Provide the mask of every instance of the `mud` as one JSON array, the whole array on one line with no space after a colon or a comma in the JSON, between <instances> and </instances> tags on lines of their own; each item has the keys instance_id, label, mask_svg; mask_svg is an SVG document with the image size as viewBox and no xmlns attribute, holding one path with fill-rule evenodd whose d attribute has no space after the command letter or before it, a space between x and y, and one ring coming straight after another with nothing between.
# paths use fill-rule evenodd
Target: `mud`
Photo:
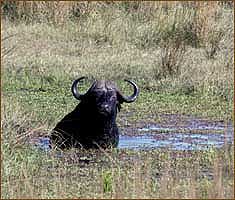
<instances>
[{"instance_id":1,"label":"mud","mask_svg":"<svg viewBox=\"0 0 235 200\"><path fill-rule=\"evenodd\" d=\"M231 122L215 121L211 121L203 119L198 119L187 116L171 115L162 116L163 122L156 124L152 123L139 125L135 127L130 126L122 128L122 135L120 135L120 139L118 147L120 149L148 150L152 149L161 148L166 148L172 150L206 150L212 147L221 148L226 145L233 144L234 140L234 128ZM51 149L49 146L50 142L48 137L39 137L31 140L30 142L38 147L47 151Z\"/></svg>"}]
</instances>

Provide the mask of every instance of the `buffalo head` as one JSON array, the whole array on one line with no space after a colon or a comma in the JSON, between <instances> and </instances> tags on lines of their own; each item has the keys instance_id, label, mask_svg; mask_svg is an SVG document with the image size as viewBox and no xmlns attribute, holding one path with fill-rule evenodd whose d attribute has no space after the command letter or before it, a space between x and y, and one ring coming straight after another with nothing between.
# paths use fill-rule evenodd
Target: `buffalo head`
<instances>
[{"instance_id":1,"label":"buffalo head","mask_svg":"<svg viewBox=\"0 0 235 200\"><path fill-rule=\"evenodd\" d=\"M134 89L134 93L131 96L127 97L121 94L121 93L113 82L101 80L102 81L95 81L90 88L85 94L80 94L77 88L78 83L86 77L81 77L73 82L71 90L75 98L86 103L93 107L94 110L102 116L109 116L115 114L117 109L120 110L120 106L123 102L130 103L136 100L137 97L139 93L139 90L137 86L134 82L129 80L124 80L126 81L132 85Z\"/></svg>"}]
</instances>

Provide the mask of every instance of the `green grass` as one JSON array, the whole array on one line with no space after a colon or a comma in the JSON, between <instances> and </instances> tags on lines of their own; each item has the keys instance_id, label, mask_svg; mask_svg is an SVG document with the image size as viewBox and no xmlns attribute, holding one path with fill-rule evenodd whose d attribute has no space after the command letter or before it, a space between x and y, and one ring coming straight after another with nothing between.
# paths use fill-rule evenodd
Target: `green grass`
<instances>
[{"instance_id":1,"label":"green grass","mask_svg":"<svg viewBox=\"0 0 235 200\"><path fill-rule=\"evenodd\" d=\"M87 10L76 18L74 9L71 16L70 9L79 7L81 11L86 8L76 4L62 11L51 12L58 4L36 3L26 10L26 5L20 4L2 18L2 76L2 124L2 198L172 198L223 198L228 199L234 197L234 145L228 145L221 149L210 149L206 151L185 152L165 150L138 151L115 149L104 151L81 151L74 149L64 152L62 158L58 152L51 151L46 153L28 143L39 136L47 136L61 118L74 109L78 102L72 95L70 88L74 79L84 75L90 77L80 89L84 93L90 86L93 79L111 79L115 81L122 92L127 95L133 91L122 79L127 78L135 81L141 89L137 101L131 104L123 104L121 111L118 115L117 122L120 128L134 133L135 128L150 124L165 123L165 114L181 116L179 123L189 116L211 121L233 122L234 53L233 40L234 28L233 7L223 4L205 5L206 10L189 4L179 3L173 6L152 2L149 7L147 3L125 2L106 4L101 2L89 4ZM37 5L34 10L29 10Z\"/></svg>"},{"instance_id":2,"label":"green grass","mask_svg":"<svg viewBox=\"0 0 235 200\"><path fill-rule=\"evenodd\" d=\"M182 157L180 152L163 151L159 150L147 151L113 150L101 153L93 152L81 152L72 150L65 153L64 157L58 158L55 151L47 154L26 144L29 139L38 135L48 135L50 131L61 118L75 107L78 102L72 96L70 89L72 78L65 76L61 78L49 74L45 77L36 78L35 74L22 73L17 75L13 72L5 72L3 77L5 82L2 89L3 99L3 141L2 150L4 158L3 164L2 197L7 198L36 198L54 198L58 197L71 198L77 197L86 198L140 198L151 198L157 197L162 198L179 197L177 198L192 197L203 198L220 196L230 198L233 191L233 153L232 149L205 151L186 154ZM138 101L132 104L124 104L117 120L120 127L125 127L127 122L131 127L136 127L140 123L162 123L161 114L176 114L187 115L212 120L228 120L232 118L232 108L227 101L215 96L207 96L199 94L188 95L182 94L160 93L142 88ZM131 90L120 80L118 85L126 95ZM82 88L84 92L89 86L88 81Z\"/></svg>"}]
</instances>

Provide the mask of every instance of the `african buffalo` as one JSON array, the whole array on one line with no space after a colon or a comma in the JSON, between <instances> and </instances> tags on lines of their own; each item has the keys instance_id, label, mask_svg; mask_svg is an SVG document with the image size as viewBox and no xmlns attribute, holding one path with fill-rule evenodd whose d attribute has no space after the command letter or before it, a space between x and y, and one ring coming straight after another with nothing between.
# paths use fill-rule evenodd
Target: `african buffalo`
<instances>
[{"instance_id":1,"label":"african buffalo","mask_svg":"<svg viewBox=\"0 0 235 200\"><path fill-rule=\"evenodd\" d=\"M117 111L120 111L121 105L123 102L130 103L135 101L139 93L138 86L134 82L129 80L125 80L133 86L134 91L132 95L127 97L121 94L121 93L116 86L112 81L95 81L90 88L85 94L80 94L77 87L78 83L86 77L81 77L74 81L71 88L74 96L80 102L73 111L65 116L56 126L53 130L51 134L50 138L53 144L57 147L61 149L73 147L78 148L83 148L87 149L92 148L102 148L117 147L119 140L119 135L120 133L118 128L116 122Z\"/></svg>"}]
</instances>

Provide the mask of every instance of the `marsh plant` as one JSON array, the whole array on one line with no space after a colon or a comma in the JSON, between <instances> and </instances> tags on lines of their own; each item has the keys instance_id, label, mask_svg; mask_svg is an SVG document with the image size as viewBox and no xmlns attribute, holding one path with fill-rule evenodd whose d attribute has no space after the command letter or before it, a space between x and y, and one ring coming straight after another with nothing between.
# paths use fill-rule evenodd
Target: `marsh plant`
<instances>
[{"instance_id":1,"label":"marsh plant","mask_svg":"<svg viewBox=\"0 0 235 200\"><path fill-rule=\"evenodd\" d=\"M1 25L2 43L1 49L2 79L1 125L2 141L1 149L2 153L2 198L131 198L221 198L228 199L234 197L234 145L228 144L223 148L219 149L212 148L207 151L174 151L157 149L149 151L143 150L139 151L115 149L103 151L80 151L76 149L60 152L52 150L46 152L34 146L39 137L47 137L52 129L65 114L71 112L77 104L70 91L71 83L77 78L83 76L89 77L86 83L80 88L81 92L86 91L93 79L107 79L115 81L124 95L130 94L132 89L123 84L123 78L135 81L140 88L140 95L135 104L124 105L116 121L123 133L135 134L138 127L153 123L164 123L162 116L176 114L198 117L203 119L228 123L233 120L234 72L234 5L232 1L198 2L168 2L140 1L136 2L50 1L2 1L1 6L3 27Z\"/></svg>"}]
</instances>

